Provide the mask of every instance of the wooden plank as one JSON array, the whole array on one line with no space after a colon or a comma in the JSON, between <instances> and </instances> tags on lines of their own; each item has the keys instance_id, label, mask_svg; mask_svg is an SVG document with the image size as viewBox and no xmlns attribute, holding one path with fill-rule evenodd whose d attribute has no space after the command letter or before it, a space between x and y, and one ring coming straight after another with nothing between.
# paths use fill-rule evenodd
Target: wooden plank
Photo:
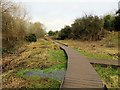
<instances>
[{"instance_id":1,"label":"wooden plank","mask_svg":"<svg viewBox=\"0 0 120 90\"><path fill-rule=\"evenodd\" d=\"M104 85L99 76L92 66L86 58L78 53L78 52L66 46L62 45L61 44L61 48L64 49L68 57L68 62L66 76L65 74L65 79L63 83L62 88L104 88Z\"/></svg>"},{"instance_id":2,"label":"wooden plank","mask_svg":"<svg viewBox=\"0 0 120 90\"><path fill-rule=\"evenodd\" d=\"M92 64L96 64L105 65L109 66L107 65L115 67L120 67L119 61L120 62L119 60L101 60L93 59L89 59L89 62Z\"/></svg>"}]
</instances>

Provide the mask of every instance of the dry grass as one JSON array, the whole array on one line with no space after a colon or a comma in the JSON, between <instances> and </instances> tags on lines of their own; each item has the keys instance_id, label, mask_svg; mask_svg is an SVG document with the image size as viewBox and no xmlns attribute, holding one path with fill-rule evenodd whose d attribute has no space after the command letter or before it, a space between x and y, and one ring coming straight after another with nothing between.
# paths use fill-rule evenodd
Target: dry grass
<instances>
[{"instance_id":1,"label":"dry grass","mask_svg":"<svg viewBox=\"0 0 120 90\"><path fill-rule=\"evenodd\" d=\"M100 41L93 41L95 42L91 41L87 41L75 40L61 40L61 42L68 44L66 45L73 47L71 48L76 48L76 49L84 51L95 55L96 54L98 54L98 56L101 55L99 56L103 55L107 57L111 57L109 58L104 58L107 59L118 60L118 33L114 32L109 34L108 35L108 36L102 40ZM104 59L100 57L101 58L98 57L98 59Z\"/></svg>"},{"instance_id":2,"label":"dry grass","mask_svg":"<svg viewBox=\"0 0 120 90\"><path fill-rule=\"evenodd\" d=\"M50 50L60 50L59 46L54 44L50 41L47 41L42 39L37 42L31 43L27 45L24 45L18 49L17 53L13 54L8 54L4 56L3 57L3 64L2 62L3 70L2 76L3 78L3 88L16 88L27 87L31 88L30 87L34 88L34 87L38 88L37 87L43 88L47 87L46 88L58 87L58 86L60 83L60 81L57 81L48 79L40 78L39 76L38 80L35 79L35 78L37 77L31 77L34 78L31 81L31 79L27 79L16 76L16 73L22 70L27 69L39 69L41 70L52 67L53 66L59 64L59 62L50 60L48 59L50 58L49 53ZM33 80L34 79L36 80L37 81L33 81ZM57 83L56 84L56 85L53 84Z\"/></svg>"}]
</instances>

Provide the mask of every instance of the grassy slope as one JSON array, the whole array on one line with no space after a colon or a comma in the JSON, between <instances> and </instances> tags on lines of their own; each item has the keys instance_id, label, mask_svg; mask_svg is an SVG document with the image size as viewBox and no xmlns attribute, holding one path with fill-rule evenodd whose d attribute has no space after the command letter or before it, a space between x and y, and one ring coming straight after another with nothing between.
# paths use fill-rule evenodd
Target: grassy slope
<instances>
[{"instance_id":1,"label":"grassy slope","mask_svg":"<svg viewBox=\"0 0 120 90\"><path fill-rule=\"evenodd\" d=\"M44 78L36 76L29 76L31 77L27 77L23 74L28 71L43 70L47 73L47 72L51 72L55 70L65 69L66 67L66 57L63 51L58 48L60 47L56 45L49 41L41 40L37 41L39 42L31 43L22 47L21 47L20 51L21 49L25 49L25 51L21 52L18 56L14 55L8 55L3 58L3 75L2 73L3 81L3 88L19 88L23 87L36 88L59 88L59 86L61 83L61 81L55 80L48 78ZM63 58L60 58L61 57Z\"/></svg>"}]
</instances>

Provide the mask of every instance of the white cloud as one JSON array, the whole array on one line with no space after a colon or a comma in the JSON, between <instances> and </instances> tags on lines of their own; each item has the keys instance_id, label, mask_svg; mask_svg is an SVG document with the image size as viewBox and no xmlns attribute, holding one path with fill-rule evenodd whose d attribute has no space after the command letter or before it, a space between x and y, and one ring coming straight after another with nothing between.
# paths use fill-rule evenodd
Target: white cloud
<instances>
[{"instance_id":1,"label":"white cloud","mask_svg":"<svg viewBox=\"0 0 120 90\"><path fill-rule=\"evenodd\" d=\"M59 30L65 26L66 25L71 25L73 23L72 20L69 20L65 18L60 18L62 19L58 18L60 19L56 18L58 19L43 19L38 18L31 20L34 22L40 21L43 25L44 23L45 28L46 26L46 31L53 30L54 31Z\"/></svg>"}]
</instances>

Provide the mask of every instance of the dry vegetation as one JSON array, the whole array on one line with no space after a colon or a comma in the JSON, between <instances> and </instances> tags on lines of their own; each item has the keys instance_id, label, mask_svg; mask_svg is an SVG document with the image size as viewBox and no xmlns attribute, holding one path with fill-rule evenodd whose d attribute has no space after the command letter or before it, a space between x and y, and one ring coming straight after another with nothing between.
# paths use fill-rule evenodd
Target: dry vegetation
<instances>
[{"instance_id":1,"label":"dry vegetation","mask_svg":"<svg viewBox=\"0 0 120 90\"><path fill-rule=\"evenodd\" d=\"M30 19L27 9L26 11L26 7L25 9L22 4L15 2L15 0L0 0L0 7L2 18L2 22L1 20L2 26L2 33L1 37L2 43L2 49L3 53L6 52L12 52L13 48L15 48L16 47L18 43L22 43L26 41L31 41L26 38L27 37L32 35L30 34L34 34L37 39L43 37L44 37L44 36L46 32L43 24L39 22L34 22L34 23L30 21Z\"/></svg>"},{"instance_id":2,"label":"dry vegetation","mask_svg":"<svg viewBox=\"0 0 120 90\"><path fill-rule=\"evenodd\" d=\"M53 88L57 87L58 88L61 81L53 80L48 78L34 77L27 77L16 75L19 74L23 71L21 70L33 70L35 69L42 70L50 68L53 66L58 65L62 63L64 64L63 62L56 60L50 60L51 56L49 52L52 50L60 50L59 46L54 44L50 41L46 41L46 40L41 39L37 41L39 42L35 42L28 44L24 45L18 49L18 51L14 54L8 54L3 56L3 64L2 62L3 71L2 75L3 79L3 88L19 88L23 87L30 88ZM62 68L64 68L63 66Z\"/></svg>"},{"instance_id":3,"label":"dry vegetation","mask_svg":"<svg viewBox=\"0 0 120 90\"><path fill-rule=\"evenodd\" d=\"M89 41L73 40L68 39L70 40L62 40L60 41L68 45L68 46L72 46L71 47L76 49L82 52L86 55L89 57L87 58L94 58L103 60L106 59L107 61L107 59L111 60L110 59L114 60L118 60L118 32L111 32L113 33L109 33L103 40L99 41ZM94 55L93 57L91 56Z\"/></svg>"}]
</instances>

